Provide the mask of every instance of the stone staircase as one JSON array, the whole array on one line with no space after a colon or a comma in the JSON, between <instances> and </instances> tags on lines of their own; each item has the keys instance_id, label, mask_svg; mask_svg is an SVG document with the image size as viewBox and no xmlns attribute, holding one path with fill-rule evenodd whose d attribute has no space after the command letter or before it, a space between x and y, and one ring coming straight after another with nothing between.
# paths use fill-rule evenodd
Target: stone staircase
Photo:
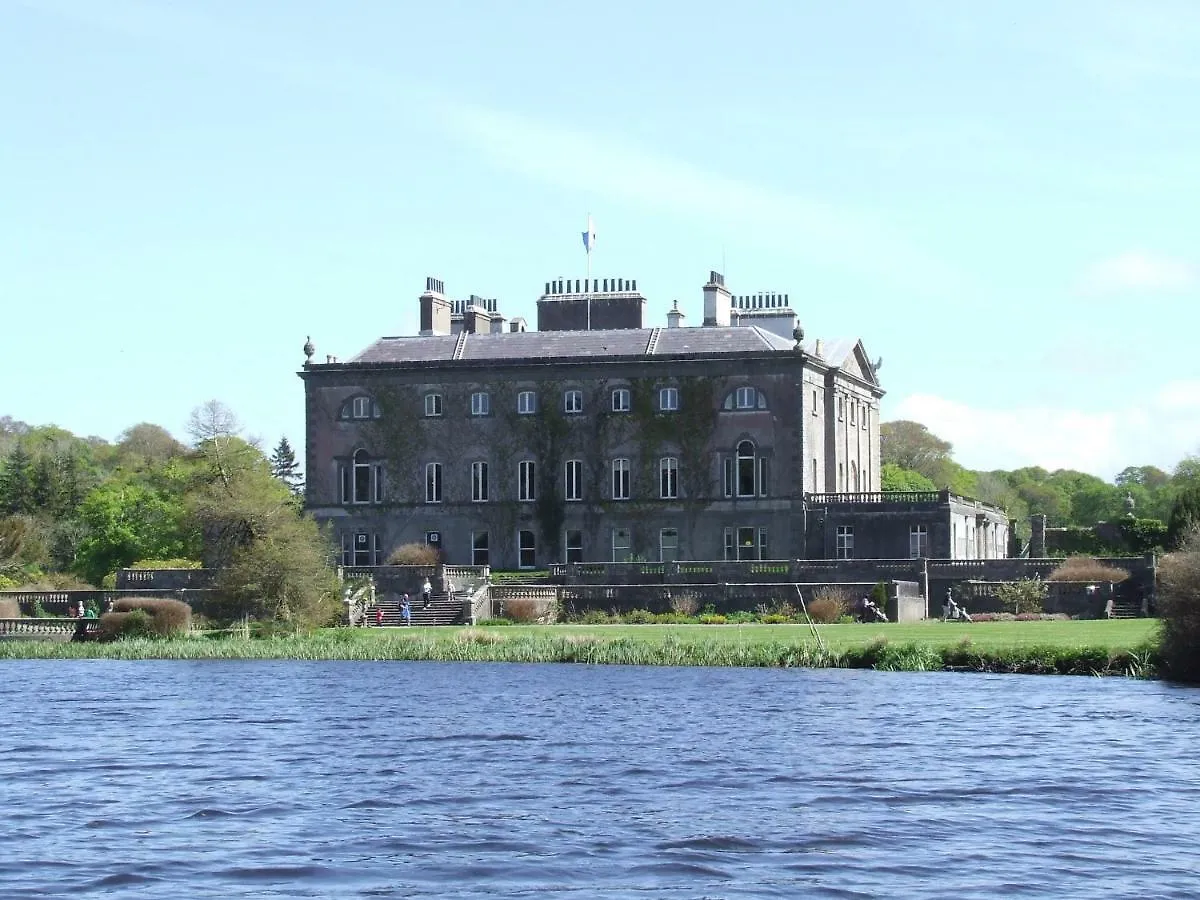
<instances>
[{"instance_id":1,"label":"stone staircase","mask_svg":"<svg viewBox=\"0 0 1200 900\"><path fill-rule=\"evenodd\" d=\"M422 600L419 594L410 595L411 626L443 626L464 624L464 597L460 594L451 595L444 592L436 592L431 595L429 607L423 607ZM394 627L403 626L400 610L400 598L393 595L377 597L377 606L383 611L382 627ZM368 607L365 623L370 627L375 627L377 619L375 607Z\"/></svg>"},{"instance_id":2,"label":"stone staircase","mask_svg":"<svg viewBox=\"0 0 1200 900\"><path fill-rule=\"evenodd\" d=\"M1115 599L1114 602L1112 618L1119 619L1138 618L1142 616L1142 610L1140 601L1136 599Z\"/></svg>"}]
</instances>

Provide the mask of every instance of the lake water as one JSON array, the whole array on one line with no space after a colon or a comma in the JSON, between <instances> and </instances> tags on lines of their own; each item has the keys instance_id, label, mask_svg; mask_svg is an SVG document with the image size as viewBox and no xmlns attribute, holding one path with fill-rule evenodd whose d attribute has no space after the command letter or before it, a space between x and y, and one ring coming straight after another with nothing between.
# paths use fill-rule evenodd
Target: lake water
<instances>
[{"instance_id":1,"label":"lake water","mask_svg":"<svg viewBox=\"0 0 1200 900\"><path fill-rule=\"evenodd\" d=\"M818 671L387 663L29 661L0 663L0 897L553 897L560 898L913 897L1196 898L1200 891L1200 690L1110 679Z\"/></svg>"}]
</instances>

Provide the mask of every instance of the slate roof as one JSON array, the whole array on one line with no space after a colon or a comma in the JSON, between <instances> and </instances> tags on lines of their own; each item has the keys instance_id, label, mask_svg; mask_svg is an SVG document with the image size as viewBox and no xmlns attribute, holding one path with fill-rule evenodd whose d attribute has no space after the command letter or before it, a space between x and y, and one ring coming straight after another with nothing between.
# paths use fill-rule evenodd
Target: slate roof
<instances>
[{"instance_id":1,"label":"slate roof","mask_svg":"<svg viewBox=\"0 0 1200 900\"><path fill-rule=\"evenodd\" d=\"M710 355L732 353L792 350L793 342L756 326L731 326L727 327L707 327L578 331L512 332L467 335L460 358L464 360L502 360L607 357L614 356L633 357L646 355L654 332L659 331L653 355L697 354ZM426 337L386 337L379 339L352 359L350 363L435 362L453 360L461 335Z\"/></svg>"}]
</instances>

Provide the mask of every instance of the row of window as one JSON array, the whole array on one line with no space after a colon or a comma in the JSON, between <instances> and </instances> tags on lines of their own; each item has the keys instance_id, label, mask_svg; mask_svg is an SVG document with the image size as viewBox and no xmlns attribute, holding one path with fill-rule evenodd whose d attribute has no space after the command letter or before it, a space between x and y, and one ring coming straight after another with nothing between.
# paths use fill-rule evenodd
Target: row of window
<instances>
[{"instance_id":1,"label":"row of window","mask_svg":"<svg viewBox=\"0 0 1200 900\"><path fill-rule=\"evenodd\" d=\"M851 427L859 426L863 430L868 429L869 421L869 405L858 400L852 399L847 403L845 397L838 396L837 401L837 417L840 422L845 419L847 406L849 414L849 423ZM815 390L814 392L814 405L815 403Z\"/></svg>"},{"instance_id":2,"label":"row of window","mask_svg":"<svg viewBox=\"0 0 1200 900\"><path fill-rule=\"evenodd\" d=\"M928 527L924 525L914 525L910 527L909 544L909 557L914 558L928 557L929 553ZM842 559L849 559L854 558L854 526L838 526L836 532L836 557Z\"/></svg>"},{"instance_id":3,"label":"row of window","mask_svg":"<svg viewBox=\"0 0 1200 900\"><path fill-rule=\"evenodd\" d=\"M740 387L726 397L721 409L730 410L766 409L765 394L752 387ZM341 419L368 419L381 417L378 405L367 396L356 396L345 402L339 414ZM490 393L478 390L470 395L470 414L474 417L485 417L491 414ZM657 409L661 412L673 412L679 409L679 390L675 387L659 388ZM615 388L609 393L612 412L630 412L632 408L632 394L629 388ZM520 391L516 397L517 414L530 415L537 413L539 401L536 391ZM563 393L563 411L568 414L581 414L584 410L584 396L582 390L572 389ZM443 395L437 391L424 394L424 417L442 417L444 409Z\"/></svg>"},{"instance_id":4,"label":"row of window","mask_svg":"<svg viewBox=\"0 0 1200 900\"><path fill-rule=\"evenodd\" d=\"M753 443L744 441L738 444L735 456L724 458L724 497L766 497L768 492L768 459L757 455ZM342 468L340 503L344 504L381 503L384 497L382 464L371 461L365 449L354 453L351 464ZM609 497L614 500L629 500L632 496L632 463L627 457L611 460L611 486ZM658 463L658 498L670 500L679 498L679 459L674 457L662 457ZM572 458L564 463L563 500L574 502L584 499L584 462ZM517 499L525 503L537 500L537 463L530 459L518 463ZM471 501L482 503L491 500L490 464L485 461L471 462ZM432 462L425 467L425 503L442 503L444 498L443 464Z\"/></svg>"},{"instance_id":5,"label":"row of window","mask_svg":"<svg viewBox=\"0 0 1200 900\"><path fill-rule=\"evenodd\" d=\"M769 560L768 529L761 527L725 527L723 536L724 556L725 561ZM342 564L346 566L363 566L382 565L384 557L380 534L361 531L342 533ZM612 562L630 562L633 558L631 529L617 526L609 531L611 558ZM525 569L535 568L538 562L536 533L532 530L522 529L518 531L518 566ZM568 563L583 563L584 531L568 528L564 533L562 561ZM677 528L661 528L658 537L658 561L670 562L678 559L679 535ZM472 531L471 544L471 565L490 566L490 531ZM441 547L441 536L438 532L426 532L426 542Z\"/></svg>"}]
</instances>

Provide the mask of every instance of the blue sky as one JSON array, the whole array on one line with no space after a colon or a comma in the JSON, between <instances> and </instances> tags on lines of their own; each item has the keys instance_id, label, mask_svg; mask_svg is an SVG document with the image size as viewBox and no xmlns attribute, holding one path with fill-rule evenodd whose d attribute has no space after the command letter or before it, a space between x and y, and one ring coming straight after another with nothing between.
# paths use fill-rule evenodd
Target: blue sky
<instances>
[{"instance_id":1,"label":"blue sky","mask_svg":"<svg viewBox=\"0 0 1200 900\"><path fill-rule=\"evenodd\" d=\"M1200 247L1200 5L1192 2L975 2L715 3L401 2L0 0L0 414L110 438L137 421L159 422L182 436L190 408L216 397L270 447L282 433L303 444L302 345L310 333L319 353L348 358L379 335L413 333L425 275L442 277L451 296L496 296L505 314L529 317L546 279L584 274L581 234L590 211L599 233L592 274L634 277L649 298L648 320L661 324L674 298L696 323L706 274L723 266L734 293L788 292L809 336L859 336L883 362L884 418L915 418L955 444L958 461L975 468L1075 467L1109 477L1128 464L1169 465L1200 448Z\"/></svg>"}]
</instances>

